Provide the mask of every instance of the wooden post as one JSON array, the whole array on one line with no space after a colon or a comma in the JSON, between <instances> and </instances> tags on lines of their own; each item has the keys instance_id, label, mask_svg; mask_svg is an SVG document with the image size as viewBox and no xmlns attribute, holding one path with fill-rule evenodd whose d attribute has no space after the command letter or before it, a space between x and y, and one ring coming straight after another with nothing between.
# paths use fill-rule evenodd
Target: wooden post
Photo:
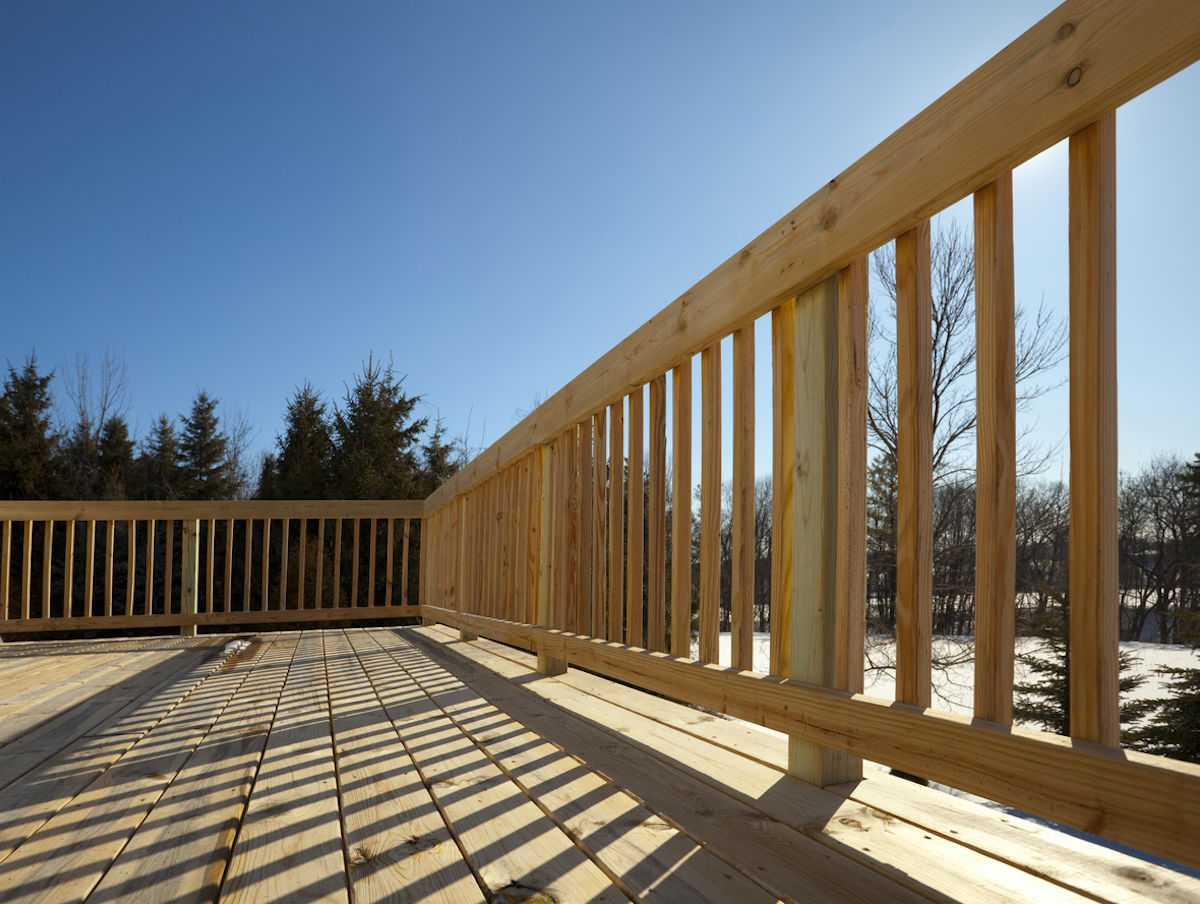
<instances>
[{"instance_id":1,"label":"wooden post","mask_svg":"<svg viewBox=\"0 0 1200 904\"><path fill-rule=\"evenodd\" d=\"M719 659L720 559L721 501L721 343L716 342L701 353L701 399L702 417L700 558L698 632L698 661L716 663Z\"/></svg>"},{"instance_id":2,"label":"wooden post","mask_svg":"<svg viewBox=\"0 0 1200 904\"><path fill-rule=\"evenodd\" d=\"M671 622L670 653L678 657L690 657L692 576L692 508L691 485L692 435L692 358L687 358L672 369L672 444L673 450L672 503Z\"/></svg>"},{"instance_id":3,"label":"wooden post","mask_svg":"<svg viewBox=\"0 0 1200 904\"><path fill-rule=\"evenodd\" d=\"M198 549L200 528L198 520L183 520L182 528L181 613L194 616L197 611L197 591L199 579L199 562ZM180 631L181 636L196 637L197 627L195 622L181 626Z\"/></svg>"},{"instance_id":4,"label":"wooden post","mask_svg":"<svg viewBox=\"0 0 1200 904\"><path fill-rule=\"evenodd\" d=\"M932 302L930 275L930 223L926 220L896 239L896 255L898 410L897 465L897 663L896 700L928 708L931 702L932 564Z\"/></svg>"},{"instance_id":5,"label":"wooden post","mask_svg":"<svg viewBox=\"0 0 1200 904\"><path fill-rule=\"evenodd\" d=\"M1070 729L1072 737L1112 746L1119 745L1117 511L1116 255L1116 114L1111 112L1069 139L1070 327L1070 466L1069 597L1070 623Z\"/></svg>"},{"instance_id":6,"label":"wooden post","mask_svg":"<svg viewBox=\"0 0 1200 904\"><path fill-rule=\"evenodd\" d=\"M753 668L753 628L755 492L754 453L755 449L754 386L755 369L754 326L750 325L733 333L733 449L731 526L732 538L731 635L731 664L734 668L748 670Z\"/></svg>"},{"instance_id":7,"label":"wooden post","mask_svg":"<svg viewBox=\"0 0 1200 904\"><path fill-rule=\"evenodd\" d=\"M542 445L540 451L541 463L540 500L540 535L537 604L538 626L555 627L552 622L554 603L553 596L554 574L557 563L553 560L555 521L554 483L556 466L562 466L556 460L556 442ZM537 670L539 674L550 676L566 673L567 661L538 653Z\"/></svg>"},{"instance_id":8,"label":"wooden post","mask_svg":"<svg viewBox=\"0 0 1200 904\"><path fill-rule=\"evenodd\" d=\"M796 301L790 300L772 312L773 422L773 478L770 647L770 675L782 677L789 675L793 585L792 536L794 513L794 480L792 474L795 464L795 333Z\"/></svg>"},{"instance_id":9,"label":"wooden post","mask_svg":"<svg viewBox=\"0 0 1200 904\"><path fill-rule=\"evenodd\" d=\"M788 678L829 688L835 685L837 606L836 581L838 521L838 321L839 280L836 275L798 297L794 329L795 355L795 465L792 469L794 507L791 542L793 569ZM861 778L859 761L813 742L790 737L788 773L814 785L821 786Z\"/></svg>"},{"instance_id":10,"label":"wooden post","mask_svg":"<svg viewBox=\"0 0 1200 904\"><path fill-rule=\"evenodd\" d=\"M1015 304L1012 221L1012 172L974 193L977 390L976 591L974 717L1006 724L1012 723L1015 637L1015 499L1016 485Z\"/></svg>"}]
</instances>

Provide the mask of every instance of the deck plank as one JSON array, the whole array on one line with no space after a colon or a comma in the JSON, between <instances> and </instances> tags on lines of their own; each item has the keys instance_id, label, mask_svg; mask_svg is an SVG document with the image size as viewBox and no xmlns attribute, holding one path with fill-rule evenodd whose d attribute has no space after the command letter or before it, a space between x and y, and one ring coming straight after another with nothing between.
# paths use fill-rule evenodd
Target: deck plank
<instances>
[{"instance_id":1,"label":"deck plank","mask_svg":"<svg viewBox=\"0 0 1200 904\"><path fill-rule=\"evenodd\" d=\"M829 787L830 791L990 856L1050 881L1112 904L1165 903L1200 901L1200 880L1179 872L1038 824L1030 819L1017 818L881 773L872 773L863 782ZM785 772L788 754L787 737L704 711L685 707L579 670L572 670L559 679L617 705ZM483 641L479 643L519 662L532 657L509 648ZM445 639L456 640L458 635L445 631Z\"/></svg>"},{"instance_id":2,"label":"deck plank","mask_svg":"<svg viewBox=\"0 0 1200 904\"><path fill-rule=\"evenodd\" d=\"M382 690L382 702L477 875L495 901L537 900L533 895L540 893L558 904L616 902L629 900L575 844L445 716L394 660L389 667L381 662L371 677Z\"/></svg>"},{"instance_id":3,"label":"deck plank","mask_svg":"<svg viewBox=\"0 0 1200 904\"><path fill-rule=\"evenodd\" d=\"M837 903L950 901L950 897L901 888L888 878L845 858L813 838L764 816L761 811L684 772L662 768L653 757L599 720L576 718L539 698L553 679L534 680L525 668L470 644L454 644L454 652L418 643L421 650L453 673L485 691L490 700L552 742L579 752L585 763L637 797L649 808L719 855L731 868L754 871L754 878L784 900ZM501 670L508 667L521 686L479 664L485 661Z\"/></svg>"},{"instance_id":4,"label":"deck plank","mask_svg":"<svg viewBox=\"0 0 1200 904\"><path fill-rule=\"evenodd\" d=\"M349 640L342 632L330 632L326 638L326 666L328 671L339 782L349 862L349 876L354 904L373 902L437 902L441 904L483 904L485 898L392 723L387 719L368 674L380 656L379 648L356 631Z\"/></svg>"},{"instance_id":5,"label":"deck plank","mask_svg":"<svg viewBox=\"0 0 1200 904\"><path fill-rule=\"evenodd\" d=\"M285 639L275 644L261 645L235 664L242 679L234 695L193 754L172 781L127 846L121 852L89 898L90 902L119 902L123 904L198 904L215 901L231 851L233 838L248 799L295 645Z\"/></svg>"},{"instance_id":6,"label":"deck plank","mask_svg":"<svg viewBox=\"0 0 1200 904\"><path fill-rule=\"evenodd\" d=\"M222 904L269 901L296 901L349 902L335 775L321 632L304 630L300 636L244 817L236 838L221 895Z\"/></svg>"},{"instance_id":7,"label":"deck plank","mask_svg":"<svg viewBox=\"0 0 1200 904\"><path fill-rule=\"evenodd\" d=\"M0 898L8 904L42 901L60 904L84 900L137 829L221 713L241 683L241 676L233 672L218 672L198 686L151 731L141 738L114 764L46 822L0 866Z\"/></svg>"},{"instance_id":8,"label":"deck plank","mask_svg":"<svg viewBox=\"0 0 1200 904\"><path fill-rule=\"evenodd\" d=\"M391 632L373 632L446 714L484 750L546 813L616 880L624 892L639 901L678 902L775 902L780 899L739 872L731 871L725 863L560 748L548 742L488 702L443 669L432 668L424 655Z\"/></svg>"}]
</instances>

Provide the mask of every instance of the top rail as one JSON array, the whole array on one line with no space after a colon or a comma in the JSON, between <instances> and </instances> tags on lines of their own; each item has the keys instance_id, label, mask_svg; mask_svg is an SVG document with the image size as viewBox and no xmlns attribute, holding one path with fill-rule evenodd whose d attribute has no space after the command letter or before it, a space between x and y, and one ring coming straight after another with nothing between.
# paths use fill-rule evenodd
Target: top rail
<instances>
[{"instance_id":1,"label":"top rail","mask_svg":"<svg viewBox=\"0 0 1200 904\"><path fill-rule=\"evenodd\" d=\"M420 519L425 511L424 500L371 500L229 501L0 501L0 520L81 520L203 519L322 518L382 518L386 517Z\"/></svg>"},{"instance_id":2,"label":"top rail","mask_svg":"<svg viewBox=\"0 0 1200 904\"><path fill-rule=\"evenodd\" d=\"M912 120L774 224L563 387L425 500L430 513L569 428L728 334L819 283L936 212L956 202L1191 64L1200 58L1200 5L1192 0L1155 0L1148 2L1073 0L1060 6Z\"/></svg>"}]
</instances>

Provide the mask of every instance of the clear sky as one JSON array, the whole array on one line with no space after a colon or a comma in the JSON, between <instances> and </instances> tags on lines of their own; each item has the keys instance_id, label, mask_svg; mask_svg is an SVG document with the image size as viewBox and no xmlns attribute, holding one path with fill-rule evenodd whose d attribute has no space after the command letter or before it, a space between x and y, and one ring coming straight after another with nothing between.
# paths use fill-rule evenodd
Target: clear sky
<instances>
[{"instance_id":1,"label":"clear sky","mask_svg":"<svg viewBox=\"0 0 1200 904\"><path fill-rule=\"evenodd\" d=\"M272 445L289 395L306 380L336 399L369 354L391 357L428 413L477 444L495 441L534 400L552 392L1051 10L1051 2L697 2L218 2L8 0L0 8L0 359L19 365L35 347L42 368L72 368L76 353L122 355L128 367L130 422L140 439L158 413L186 413L198 388L245 412L258 425L257 447ZM1121 465L1132 469L1155 452L1200 453L1196 347L1200 318L1196 284L1200 75L1194 67L1118 114ZM1066 153L1058 148L1017 172L1018 298L1066 310ZM1066 391L1060 388L1034 413L1042 435L1066 437Z\"/></svg>"}]
</instances>

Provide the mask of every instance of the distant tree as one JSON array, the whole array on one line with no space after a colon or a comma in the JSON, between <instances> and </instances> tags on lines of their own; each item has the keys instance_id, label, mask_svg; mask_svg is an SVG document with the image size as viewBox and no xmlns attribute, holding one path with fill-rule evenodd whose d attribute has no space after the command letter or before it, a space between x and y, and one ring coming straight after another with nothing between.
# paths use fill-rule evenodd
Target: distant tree
<instances>
[{"instance_id":1,"label":"distant tree","mask_svg":"<svg viewBox=\"0 0 1200 904\"><path fill-rule=\"evenodd\" d=\"M65 377L60 381L65 391L65 402L60 401L58 413L60 440L55 458L57 493L61 498L86 500L102 498L115 498L113 479L124 475L114 475L112 456L120 452L112 443L117 442L115 431L122 424L128 441L128 427L124 417L128 408L126 366L120 357L106 354L97 369L93 369L86 354L76 354L74 370L64 369ZM109 433L107 477L101 462L102 445L106 429Z\"/></svg>"},{"instance_id":2,"label":"distant tree","mask_svg":"<svg viewBox=\"0 0 1200 904\"><path fill-rule=\"evenodd\" d=\"M412 412L420 397L407 395L402 388L403 377L397 377L390 362L385 368L371 357L346 393L343 406L335 407L333 419L334 449L332 459L332 487L335 498L358 499L414 499L419 493L414 445L427 425L427 419L412 419Z\"/></svg>"},{"instance_id":3,"label":"distant tree","mask_svg":"<svg viewBox=\"0 0 1200 904\"><path fill-rule=\"evenodd\" d=\"M139 494L142 498L167 500L183 498L186 488L183 482L180 442L173 420L164 413L159 415L143 445L142 450L137 460L139 483Z\"/></svg>"},{"instance_id":4,"label":"distant tree","mask_svg":"<svg viewBox=\"0 0 1200 904\"><path fill-rule=\"evenodd\" d=\"M332 425L320 393L306 381L287 403L284 432L276 437L276 452L264 466L266 470L260 483L260 494L265 498L292 499L329 499L334 446Z\"/></svg>"},{"instance_id":5,"label":"distant tree","mask_svg":"<svg viewBox=\"0 0 1200 904\"><path fill-rule=\"evenodd\" d=\"M98 464L99 476L97 498L113 500L126 498L128 484L132 477L134 458L133 454L135 445L129 434L128 426L122 416L114 415L106 420L100 434L98 449Z\"/></svg>"},{"instance_id":6,"label":"distant tree","mask_svg":"<svg viewBox=\"0 0 1200 904\"><path fill-rule=\"evenodd\" d=\"M35 353L31 353L20 371L9 364L0 401L0 499L47 499L54 493L53 468L56 439L49 418L52 402L49 389L54 374L39 375Z\"/></svg>"},{"instance_id":7,"label":"distant tree","mask_svg":"<svg viewBox=\"0 0 1200 904\"><path fill-rule=\"evenodd\" d=\"M233 487L229 472L228 451L228 438L220 428L220 422L216 412L217 401L200 390L194 400L190 412L183 420L179 446L184 498L195 500L214 500L231 498Z\"/></svg>"},{"instance_id":8,"label":"distant tree","mask_svg":"<svg viewBox=\"0 0 1200 904\"><path fill-rule=\"evenodd\" d=\"M433 492L454 474L463 463L459 451L461 443L447 440L447 431L443 421L439 418L434 423L425 440L420 447L417 481L419 490L418 496L423 498Z\"/></svg>"}]
</instances>

